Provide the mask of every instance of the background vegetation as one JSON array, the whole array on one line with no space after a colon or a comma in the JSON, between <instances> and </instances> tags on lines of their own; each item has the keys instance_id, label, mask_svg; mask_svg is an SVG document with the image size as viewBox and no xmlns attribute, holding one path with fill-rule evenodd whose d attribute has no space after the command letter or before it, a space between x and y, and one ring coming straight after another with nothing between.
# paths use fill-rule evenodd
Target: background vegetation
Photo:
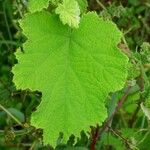
<instances>
[{"instance_id":1,"label":"background vegetation","mask_svg":"<svg viewBox=\"0 0 150 150\"><path fill-rule=\"evenodd\" d=\"M66 145L59 145L59 138L58 142L57 150L64 149L87 150L85 149L98 150L100 149L105 150L125 150L123 149L132 150L149 150L150 144L150 65L150 0L144 0L88 0L89 5L88 10L92 10L97 11L98 14L105 19L113 20L124 34L124 38L118 46L127 54L130 59L129 72L128 78L125 87L120 91L114 93L110 93L106 101L106 106L108 109L108 117L104 123L103 126L91 127L90 137L89 139L82 130L81 134L81 138L74 142L74 136L72 135ZM13 75L11 69L17 61L14 54L17 48L22 47L23 42L27 39L22 34L17 21L22 17L27 10L27 0L0 0L0 150L43 150L54 149L50 146L42 146L42 130L37 130L29 124L31 114L36 108L40 102L42 94L39 92L33 92L29 90L23 91L17 91L12 81Z\"/></svg>"}]
</instances>

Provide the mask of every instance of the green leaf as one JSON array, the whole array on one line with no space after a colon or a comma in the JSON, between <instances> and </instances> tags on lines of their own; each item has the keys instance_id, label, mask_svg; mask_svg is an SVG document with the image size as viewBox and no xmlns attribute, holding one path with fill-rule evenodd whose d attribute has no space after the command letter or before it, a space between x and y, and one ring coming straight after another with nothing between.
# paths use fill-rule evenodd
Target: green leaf
<instances>
[{"instance_id":1,"label":"green leaf","mask_svg":"<svg viewBox=\"0 0 150 150\"><path fill-rule=\"evenodd\" d=\"M149 121L150 119L150 109L144 106L142 102L141 105L140 105L142 110L147 118L148 118Z\"/></svg>"},{"instance_id":2,"label":"green leaf","mask_svg":"<svg viewBox=\"0 0 150 150\"><path fill-rule=\"evenodd\" d=\"M76 28L80 27L79 26L80 18L80 9L77 1L75 0L63 0L63 2L59 4L55 11L57 15L58 13L60 18L60 19L64 25L67 24L71 27Z\"/></svg>"},{"instance_id":3,"label":"green leaf","mask_svg":"<svg viewBox=\"0 0 150 150\"><path fill-rule=\"evenodd\" d=\"M49 4L49 1L51 0L29 0L29 9L31 13L32 11L32 13L37 11L41 11L43 8L47 8Z\"/></svg>"},{"instance_id":4,"label":"green leaf","mask_svg":"<svg viewBox=\"0 0 150 150\"><path fill-rule=\"evenodd\" d=\"M113 135L111 134L106 134L106 132L103 136L104 140L103 138L104 145L107 145L108 148L109 146L114 148L116 150L121 150L125 149L125 148L121 140Z\"/></svg>"},{"instance_id":5,"label":"green leaf","mask_svg":"<svg viewBox=\"0 0 150 150\"><path fill-rule=\"evenodd\" d=\"M24 45L24 54L18 51L16 55L19 63L13 68L14 77L13 79L18 89L25 89L29 88L32 90L38 90L42 92L42 101L38 108L32 115L31 124L36 127L43 129L43 139L45 144L51 143L50 144L55 145L59 132L64 132L64 141L66 141L72 133L79 138L81 130L88 131L90 130L90 125L96 125L97 123L101 124L107 116L107 111L105 107L105 99L110 91L115 91L122 88L126 79L127 73L127 64L128 60L126 56L119 51L117 45L122 35L120 31L117 29L116 25L109 21L105 21L101 19L94 13L89 13L83 16L81 20L80 27L77 29L72 29L67 26L62 25L57 15L53 15L44 11L31 14L29 14L22 20L21 25L24 33L28 39Z\"/></svg>"}]
</instances>

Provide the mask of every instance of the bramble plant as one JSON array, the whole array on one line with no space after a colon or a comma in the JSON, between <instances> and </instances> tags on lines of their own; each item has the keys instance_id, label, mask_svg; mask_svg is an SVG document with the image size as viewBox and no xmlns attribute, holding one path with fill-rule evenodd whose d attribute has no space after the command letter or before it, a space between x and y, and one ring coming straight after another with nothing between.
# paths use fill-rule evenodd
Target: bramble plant
<instances>
[{"instance_id":1,"label":"bramble plant","mask_svg":"<svg viewBox=\"0 0 150 150\"><path fill-rule=\"evenodd\" d=\"M127 76L127 70L128 58L118 47L119 44L123 35L112 21L105 20L101 18L94 12L86 12L87 0L65 0L61 1L55 0L30 0L29 5L29 11L20 22L20 26L27 39L23 46L24 52L17 50L16 55L18 62L13 68L13 72L14 76L13 80L17 88L22 90L29 89L33 91L37 90L42 92L42 100L36 111L32 113L31 122L32 126L43 129L43 140L44 144L51 144L52 146L56 146L56 142L60 132L64 133L62 142L66 142L71 134L74 134L78 138L80 134L80 131L84 130L85 132L89 131L91 126L101 125L103 121L107 118L107 110L105 107L105 100L109 92L113 92L119 90L124 86Z\"/></svg>"}]
</instances>

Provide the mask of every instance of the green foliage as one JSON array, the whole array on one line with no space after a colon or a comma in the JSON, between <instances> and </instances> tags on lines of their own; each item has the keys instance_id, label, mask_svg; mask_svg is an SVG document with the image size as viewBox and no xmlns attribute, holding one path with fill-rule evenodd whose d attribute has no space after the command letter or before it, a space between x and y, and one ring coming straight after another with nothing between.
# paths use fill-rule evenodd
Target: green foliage
<instances>
[{"instance_id":1,"label":"green foliage","mask_svg":"<svg viewBox=\"0 0 150 150\"><path fill-rule=\"evenodd\" d=\"M142 102L141 107L141 108L143 112L148 119L149 121L150 119L150 108L145 107Z\"/></svg>"},{"instance_id":2,"label":"green foliage","mask_svg":"<svg viewBox=\"0 0 150 150\"><path fill-rule=\"evenodd\" d=\"M128 75L125 86L122 90L110 93L105 100L100 99L97 108L100 107L104 108L105 104L108 113L107 117L112 119L105 130L103 125L99 127L100 132L95 132L98 130L94 127L91 127L91 131L85 132L78 133L78 136L71 135L66 143L62 139L63 134L61 132L57 141L56 150L68 150L72 149L79 150L89 149L102 150L131 149L136 150L148 150L150 146L150 132L148 116L150 105L150 45L149 47L150 40L150 4L149 0L130 0L126 1L116 0L87 0L76 0L80 9L80 20L85 19L89 11L95 11L106 20L112 20L122 32L124 36L119 44L115 44L115 48L117 46L125 52L129 57ZM13 75L11 71L12 66L18 62L15 57L14 53L16 50L20 58L24 57L28 62L30 57L27 56L26 52L30 50L28 42L35 45L31 48L38 51L42 48L42 54L50 51L52 40L55 41L55 37L51 36L47 32L53 32L55 25L51 29L51 26L44 28L43 19L33 25L32 20L30 25L28 24L31 28L29 35L24 36L21 32L22 29L18 26L18 20L24 18L22 25L27 19L29 24L29 16L40 14L44 10L50 12L52 17L57 18L57 22L60 22L61 27L63 26L59 19L59 15L55 15L55 11L60 4L63 4L63 0L51 0L47 1L43 0L0 0L0 83L0 149L5 150L23 150L27 149L38 150L54 150L50 145L43 145L43 130L34 128L30 124L33 119L41 108L42 105L46 109L49 105L49 103L44 105L42 104L51 100L38 91L31 92L31 90L16 90L12 80ZM99 32L99 23L94 26L92 24L94 19L92 18L89 24L86 24L86 28L91 31L92 39L89 45L95 42L96 38L92 38L92 32L98 28L97 32ZM78 122L76 126L82 128L82 120L81 118L80 111L74 113ZM78 28L68 26L68 22L64 27L71 33L80 30L80 22ZM40 34L35 37L35 31L39 25L42 26L42 30L46 34ZM57 109L60 109L58 113L53 112L54 116L61 116L63 106L61 106ZM104 67L109 73L109 77L105 80L109 81L110 76L114 77L114 72L109 72L110 68ZM62 51L63 44L59 44L62 40L61 36L57 46L60 47L60 51ZM80 40L83 38L85 45L89 42L85 40L87 36L80 36ZM49 113L45 114L38 120L43 123L41 119L43 116L48 120ZM37 56L34 61L31 62L32 66L36 62L40 62ZM42 40L43 35L49 35L46 41ZM101 41L96 45L101 45L101 43L105 43L105 36ZM112 59L110 58L106 60L108 67ZM99 117L102 110L95 109L95 113L99 113ZM100 88L99 92L94 91L94 94L102 93ZM34 38L29 37L33 31ZM106 27L102 26L101 29L103 32ZM96 142L94 148L92 148L94 140ZM92 79L91 83L95 86L95 82ZM103 121L100 117L97 123ZM59 123L61 124L61 120L66 121L61 117ZM24 83L30 76L24 79L23 83ZM127 93L128 86L132 86ZM29 12L26 18L25 12ZM98 73L96 69L94 67L94 72ZM48 50L43 49L44 47L48 47ZM91 64L89 61L88 65L90 68ZM107 35L112 34L111 30ZM114 82L109 86L113 87ZM27 39L27 42L22 46L22 45ZM102 58L102 63L106 61ZM42 64L37 64L39 68ZM102 114L103 118L107 114ZM118 85L120 81L116 80ZM119 103L119 109L116 109ZM57 128L55 132L59 133ZM38 80L37 84L42 81ZM64 95L69 95L70 90L67 94ZM93 114L91 114L91 118L93 118ZM95 138L98 134L99 138ZM46 65L45 70L48 70ZM37 34L40 33L38 29ZM51 121L48 125L53 123ZM123 103L120 102L124 99ZM55 32L60 31L60 29ZM94 87L92 91L96 88ZM112 115L116 112L114 116Z\"/></svg>"},{"instance_id":3,"label":"green foliage","mask_svg":"<svg viewBox=\"0 0 150 150\"><path fill-rule=\"evenodd\" d=\"M110 133L111 134L105 134L103 140L103 144L107 147L112 147L116 150L120 150L125 149L125 148L121 140L116 137Z\"/></svg>"},{"instance_id":4,"label":"green foliage","mask_svg":"<svg viewBox=\"0 0 150 150\"><path fill-rule=\"evenodd\" d=\"M78 28L80 20L80 12L83 13L86 11L88 5L87 0L62 0L64 1L56 0L39 0L41 1L30 0L29 3L29 8L30 12L33 12L31 13L38 11L40 11L45 8L48 8L49 4L49 2L54 5L57 6L55 11L57 15L58 13L60 17L60 21L61 20L63 24L67 24L71 27Z\"/></svg>"},{"instance_id":5,"label":"green foliage","mask_svg":"<svg viewBox=\"0 0 150 150\"><path fill-rule=\"evenodd\" d=\"M14 80L18 89L25 89L29 88L33 90L37 90L42 91L43 99L37 111L32 116L31 124L44 130L44 144L50 143L55 145L59 132L63 132L65 141L72 133L77 137L82 129L88 131L90 125L95 125L102 122L106 117L106 110L104 105L104 101L107 95L111 91L118 90L123 87L126 76L127 57L121 53L117 47L117 44L121 37L121 33L112 22L102 20L94 13L89 13L81 18L80 29L71 29L61 24L57 16L56 16L44 11L39 13L29 15L21 22L21 26L28 39L24 46L25 53L17 52L17 58L20 63L13 68ZM89 25L92 30L88 30Z\"/></svg>"},{"instance_id":6,"label":"green foliage","mask_svg":"<svg viewBox=\"0 0 150 150\"><path fill-rule=\"evenodd\" d=\"M30 0L29 3L29 10L32 12L40 11L44 8L47 8L49 4L49 1L51 0Z\"/></svg>"},{"instance_id":7,"label":"green foliage","mask_svg":"<svg viewBox=\"0 0 150 150\"><path fill-rule=\"evenodd\" d=\"M80 19L80 9L77 1L75 0L63 0L62 4L60 3L56 9L56 14L59 14L60 19L64 25L67 24L71 27L77 28L79 27Z\"/></svg>"},{"instance_id":8,"label":"green foliage","mask_svg":"<svg viewBox=\"0 0 150 150\"><path fill-rule=\"evenodd\" d=\"M80 9L81 14L86 12L87 10L88 4L87 0L75 0L78 2Z\"/></svg>"}]
</instances>

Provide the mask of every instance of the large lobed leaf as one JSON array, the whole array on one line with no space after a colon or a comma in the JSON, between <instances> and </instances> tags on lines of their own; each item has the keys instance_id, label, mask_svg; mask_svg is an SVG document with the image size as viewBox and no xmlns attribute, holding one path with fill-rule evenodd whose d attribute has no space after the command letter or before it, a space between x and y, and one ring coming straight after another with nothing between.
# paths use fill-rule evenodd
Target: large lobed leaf
<instances>
[{"instance_id":1,"label":"large lobed leaf","mask_svg":"<svg viewBox=\"0 0 150 150\"><path fill-rule=\"evenodd\" d=\"M37 90L42 91L42 101L37 110L32 114L31 123L34 126L38 128L42 128L44 133L43 136L44 143L54 145L56 144L56 140L60 132L64 132L64 141L66 141L71 134L78 136L81 130L89 131L91 125L101 124L107 116L107 112L104 101L109 92L118 90L123 87L126 78L127 68L126 68L128 59L125 55L121 53L117 46L122 34L112 22L101 19L94 13L88 13L82 17L80 25L78 29L72 29L67 26L63 26L56 15L53 15L44 11L31 14L29 14L22 20L21 25L24 33L28 39L24 45L24 54L18 51L16 55L19 63L13 68L14 77L14 81L18 89L25 89L29 88L33 90Z\"/></svg>"}]
</instances>

